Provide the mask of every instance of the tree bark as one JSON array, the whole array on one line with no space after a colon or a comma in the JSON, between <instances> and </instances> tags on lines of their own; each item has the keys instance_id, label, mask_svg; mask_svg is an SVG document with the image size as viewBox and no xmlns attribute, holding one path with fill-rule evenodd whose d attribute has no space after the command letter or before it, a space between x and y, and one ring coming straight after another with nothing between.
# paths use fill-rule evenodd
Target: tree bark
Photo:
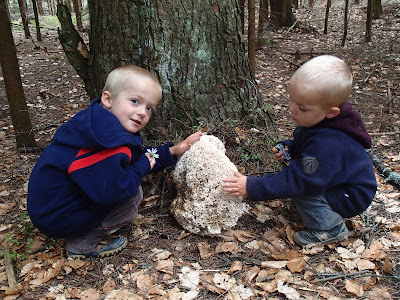
<instances>
[{"instance_id":1,"label":"tree bark","mask_svg":"<svg viewBox=\"0 0 400 300\"><path fill-rule=\"evenodd\" d=\"M325 19L324 30L324 34L327 34L328 30L328 25L329 13L331 5L331 0L327 0L326 8Z\"/></svg>"},{"instance_id":2,"label":"tree bark","mask_svg":"<svg viewBox=\"0 0 400 300\"><path fill-rule=\"evenodd\" d=\"M371 42L372 38L372 12L373 0L368 0L367 5L367 15L366 26L366 30L365 41L367 42Z\"/></svg>"},{"instance_id":3,"label":"tree bark","mask_svg":"<svg viewBox=\"0 0 400 300\"><path fill-rule=\"evenodd\" d=\"M240 17L242 29L243 34L245 30L245 0L239 0Z\"/></svg>"},{"instance_id":4,"label":"tree bark","mask_svg":"<svg viewBox=\"0 0 400 300\"><path fill-rule=\"evenodd\" d=\"M213 1L195 1L185 0L175 1L161 0L157 1L143 0L120 2L101 0L91 0L89 6L91 27L90 36L90 56L88 72L94 76L92 80L95 93L90 93L91 97L100 96L107 74L116 67L125 64L134 64L150 70L158 77L163 88L163 98L158 107L157 113L152 119L147 134L156 137L174 136L193 131L193 127L206 123L215 123L228 120L241 120L245 118L253 123L265 123L264 109L245 50L245 45L241 31L238 2L234 0L222 1L217 4Z\"/></svg>"},{"instance_id":5,"label":"tree bark","mask_svg":"<svg viewBox=\"0 0 400 300\"><path fill-rule=\"evenodd\" d=\"M79 2L78 0L73 0L73 5L76 18L76 19L78 30L82 30L83 28L82 24L81 11L80 7Z\"/></svg>"},{"instance_id":6,"label":"tree bark","mask_svg":"<svg viewBox=\"0 0 400 300\"><path fill-rule=\"evenodd\" d=\"M4 79L5 88L9 105L10 113L14 128L17 146L18 150L37 150L38 148L33 134L31 122L27 107L21 79L20 75L18 62L16 53L16 49L12 34L10 22L5 7L5 0L0 0L0 62Z\"/></svg>"},{"instance_id":7,"label":"tree bark","mask_svg":"<svg viewBox=\"0 0 400 300\"><path fill-rule=\"evenodd\" d=\"M268 0L260 0L259 5L259 20L258 24L257 43L257 48L259 48L263 46L264 42L263 37L264 27L268 19Z\"/></svg>"},{"instance_id":8,"label":"tree bark","mask_svg":"<svg viewBox=\"0 0 400 300\"><path fill-rule=\"evenodd\" d=\"M40 26L38 12L36 0L32 0L33 8L35 19L36 30L37 36L37 41L42 41L42 38L40 30Z\"/></svg>"},{"instance_id":9,"label":"tree bark","mask_svg":"<svg viewBox=\"0 0 400 300\"><path fill-rule=\"evenodd\" d=\"M25 0L18 0L19 7L22 21L25 35L25 38L31 38L30 32L29 29L29 24L26 13L26 4Z\"/></svg>"},{"instance_id":10,"label":"tree bark","mask_svg":"<svg viewBox=\"0 0 400 300\"><path fill-rule=\"evenodd\" d=\"M98 95L99 90L96 90L93 84L91 73L89 70L89 53L84 41L75 28L73 24L70 12L67 6L60 4L57 7L57 16L59 20L62 28L58 30L60 43L62 44L65 53L69 61L83 81L84 81L86 90L91 97Z\"/></svg>"},{"instance_id":11,"label":"tree bark","mask_svg":"<svg viewBox=\"0 0 400 300\"><path fill-rule=\"evenodd\" d=\"M348 18L349 4L349 0L345 0L345 5L344 22L344 31L341 46L344 48L347 37L348 27Z\"/></svg>"},{"instance_id":12,"label":"tree bark","mask_svg":"<svg viewBox=\"0 0 400 300\"><path fill-rule=\"evenodd\" d=\"M383 12L381 1L382 0L373 0L373 14L372 12L373 18L374 20L379 19L381 15Z\"/></svg>"},{"instance_id":13,"label":"tree bark","mask_svg":"<svg viewBox=\"0 0 400 300\"><path fill-rule=\"evenodd\" d=\"M255 60L255 48L256 44L255 25L255 0L248 0L248 56L250 63L252 72L255 73L255 69L256 65Z\"/></svg>"}]
</instances>

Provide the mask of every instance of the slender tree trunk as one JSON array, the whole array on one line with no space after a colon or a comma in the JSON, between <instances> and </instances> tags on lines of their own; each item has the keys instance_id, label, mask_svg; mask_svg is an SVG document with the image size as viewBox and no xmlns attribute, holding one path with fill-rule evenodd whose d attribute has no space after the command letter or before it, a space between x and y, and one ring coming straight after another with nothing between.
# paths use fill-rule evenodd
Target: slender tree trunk
<instances>
[{"instance_id":1,"label":"slender tree trunk","mask_svg":"<svg viewBox=\"0 0 400 300\"><path fill-rule=\"evenodd\" d=\"M248 55L251 67L252 72L255 73L255 65L256 67L255 58L255 47L256 43L255 26L255 0L248 0Z\"/></svg>"},{"instance_id":2,"label":"slender tree trunk","mask_svg":"<svg viewBox=\"0 0 400 300\"><path fill-rule=\"evenodd\" d=\"M328 26L329 12L331 5L331 0L327 0L326 9L325 17L324 34L327 34L328 30Z\"/></svg>"},{"instance_id":3,"label":"slender tree trunk","mask_svg":"<svg viewBox=\"0 0 400 300\"><path fill-rule=\"evenodd\" d=\"M345 3L344 23L344 31L343 35L342 42L341 46L344 47L347 38L348 24L348 18L349 4L349 0L346 0Z\"/></svg>"},{"instance_id":4,"label":"slender tree trunk","mask_svg":"<svg viewBox=\"0 0 400 300\"><path fill-rule=\"evenodd\" d=\"M240 16L241 23L242 29L243 34L245 30L245 0L239 0Z\"/></svg>"},{"instance_id":5,"label":"slender tree trunk","mask_svg":"<svg viewBox=\"0 0 400 300\"><path fill-rule=\"evenodd\" d=\"M379 19L381 15L383 12L381 1L382 0L373 0L373 11L372 16L373 14L373 20Z\"/></svg>"},{"instance_id":6,"label":"slender tree trunk","mask_svg":"<svg viewBox=\"0 0 400 300\"><path fill-rule=\"evenodd\" d=\"M372 12L373 0L368 0L367 5L367 15L366 26L366 30L365 41L367 42L371 42L372 38Z\"/></svg>"},{"instance_id":7,"label":"slender tree trunk","mask_svg":"<svg viewBox=\"0 0 400 300\"><path fill-rule=\"evenodd\" d=\"M26 4L25 0L18 0L19 7L22 21L25 35L25 38L31 38L30 32L29 29L29 24L26 13Z\"/></svg>"},{"instance_id":8,"label":"slender tree trunk","mask_svg":"<svg viewBox=\"0 0 400 300\"><path fill-rule=\"evenodd\" d=\"M5 88L9 105L11 117L14 128L17 146L18 150L37 150L37 145L33 134L31 122L26 103L20 74L15 45L12 34L10 21L7 14L5 0L0 0L0 61L4 80Z\"/></svg>"},{"instance_id":9,"label":"slender tree trunk","mask_svg":"<svg viewBox=\"0 0 400 300\"><path fill-rule=\"evenodd\" d=\"M73 0L73 5L76 18L76 19L78 30L82 30L83 28L82 24L81 11L80 7L79 2L78 0Z\"/></svg>"},{"instance_id":10,"label":"slender tree trunk","mask_svg":"<svg viewBox=\"0 0 400 300\"><path fill-rule=\"evenodd\" d=\"M37 0L37 6L39 15L42 16L44 15L42 0Z\"/></svg>"},{"instance_id":11,"label":"slender tree trunk","mask_svg":"<svg viewBox=\"0 0 400 300\"><path fill-rule=\"evenodd\" d=\"M264 28L266 23L268 19L268 0L260 0L259 5L259 20L258 25L257 42L257 46L255 47L259 48L262 47L264 42L263 37Z\"/></svg>"},{"instance_id":12,"label":"slender tree trunk","mask_svg":"<svg viewBox=\"0 0 400 300\"><path fill-rule=\"evenodd\" d=\"M33 8L35 19L36 29L37 37L37 41L42 41L42 38L40 30L40 26L38 12L36 1L37 0L32 0Z\"/></svg>"}]
</instances>

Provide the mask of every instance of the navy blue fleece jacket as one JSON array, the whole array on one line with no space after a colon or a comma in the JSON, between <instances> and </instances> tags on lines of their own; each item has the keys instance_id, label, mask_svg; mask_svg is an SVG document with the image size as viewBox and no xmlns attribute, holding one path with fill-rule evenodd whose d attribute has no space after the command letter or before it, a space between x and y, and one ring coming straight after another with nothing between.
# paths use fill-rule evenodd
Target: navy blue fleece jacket
<instances>
[{"instance_id":1,"label":"navy blue fleece jacket","mask_svg":"<svg viewBox=\"0 0 400 300\"><path fill-rule=\"evenodd\" d=\"M115 205L131 197L137 192L143 177L151 172L156 172L176 162L169 150L171 142L157 148L159 156L153 169L150 168L149 160L144 154L149 147L143 147L140 133L132 134L126 131L115 116L100 105L100 98L93 100L88 108L81 111L57 130L52 142L44 151L37 161L30 176L27 203L28 212L33 223L40 231L51 237L68 237L82 232L100 224L105 217Z\"/></svg>"},{"instance_id":2,"label":"navy blue fleece jacket","mask_svg":"<svg viewBox=\"0 0 400 300\"><path fill-rule=\"evenodd\" d=\"M371 140L365 129L360 116L347 102L341 109L340 114L334 118L324 120L320 123L310 128L298 127L294 131L292 140L282 141L289 147L289 151L293 159L291 164L275 174L268 174L260 178L248 176L247 183L248 196L251 201L261 201L279 198L299 197L307 195L314 195L320 193L324 193L331 208L343 217L352 217L364 211L371 203L375 195L377 184L372 164L365 148L371 148Z\"/></svg>"}]
</instances>

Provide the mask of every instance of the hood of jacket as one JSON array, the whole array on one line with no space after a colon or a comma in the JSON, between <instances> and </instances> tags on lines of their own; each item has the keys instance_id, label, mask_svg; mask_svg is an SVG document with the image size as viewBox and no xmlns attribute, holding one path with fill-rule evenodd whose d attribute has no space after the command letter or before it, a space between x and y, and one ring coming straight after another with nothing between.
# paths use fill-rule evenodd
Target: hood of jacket
<instances>
[{"instance_id":1,"label":"hood of jacket","mask_svg":"<svg viewBox=\"0 0 400 300\"><path fill-rule=\"evenodd\" d=\"M367 149L371 148L371 139L364 125L361 117L359 113L352 107L350 103L346 102L341 108L339 115L333 118L328 119L328 118L325 119L316 126L321 127L341 130L352 137L363 145L363 147Z\"/></svg>"},{"instance_id":2,"label":"hood of jacket","mask_svg":"<svg viewBox=\"0 0 400 300\"><path fill-rule=\"evenodd\" d=\"M68 122L62 125L57 131L53 139L53 142L73 147L93 149L110 148L128 144L142 146L142 138L140 133L132 134L125 130L120 123L117 117L106 109L100 104L100 98L97 98L92 101L88 107L78 113Z\"/></svg>"}]
</instances>

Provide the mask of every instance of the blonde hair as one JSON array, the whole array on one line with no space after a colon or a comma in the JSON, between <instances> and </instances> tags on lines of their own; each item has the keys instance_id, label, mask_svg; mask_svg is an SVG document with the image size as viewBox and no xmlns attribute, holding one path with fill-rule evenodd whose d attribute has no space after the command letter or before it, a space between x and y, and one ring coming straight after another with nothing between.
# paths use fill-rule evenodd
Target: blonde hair
<instances>
[{"instance_id":1,"label":"blonde hair","mask_svg":"<svg viewBox=\"0 0 400 300\"><path fill-rule=\"evenodd\" d=\"M113 97L117 96L119 93L134 83L132 80L136 77L142 77L150 79L154 81L157 85L159 87L160 95L162 95L162 89L158 79L149 71L140 67L132 65L125 65L118 67L109 73L105 84L102 92L106 91L110 92Z\"/></svg>"},{"instance_id":2,"label":"blonde hair","mask_svg":"<svg viewBox=\"0 0 400 300\"><path fill-rule=\"evenodd\" d=\"M330 107L334 106L341 107L347 100L350 95L352 86L352 75L349 67L343 60L337 57L329 55L323 55L314 58L302 65L295 73L289 83L289 87L291 84L300 83L310 90L317 90L322 93L323 99L323 105Z\"/></svg>"}]
</instances>

